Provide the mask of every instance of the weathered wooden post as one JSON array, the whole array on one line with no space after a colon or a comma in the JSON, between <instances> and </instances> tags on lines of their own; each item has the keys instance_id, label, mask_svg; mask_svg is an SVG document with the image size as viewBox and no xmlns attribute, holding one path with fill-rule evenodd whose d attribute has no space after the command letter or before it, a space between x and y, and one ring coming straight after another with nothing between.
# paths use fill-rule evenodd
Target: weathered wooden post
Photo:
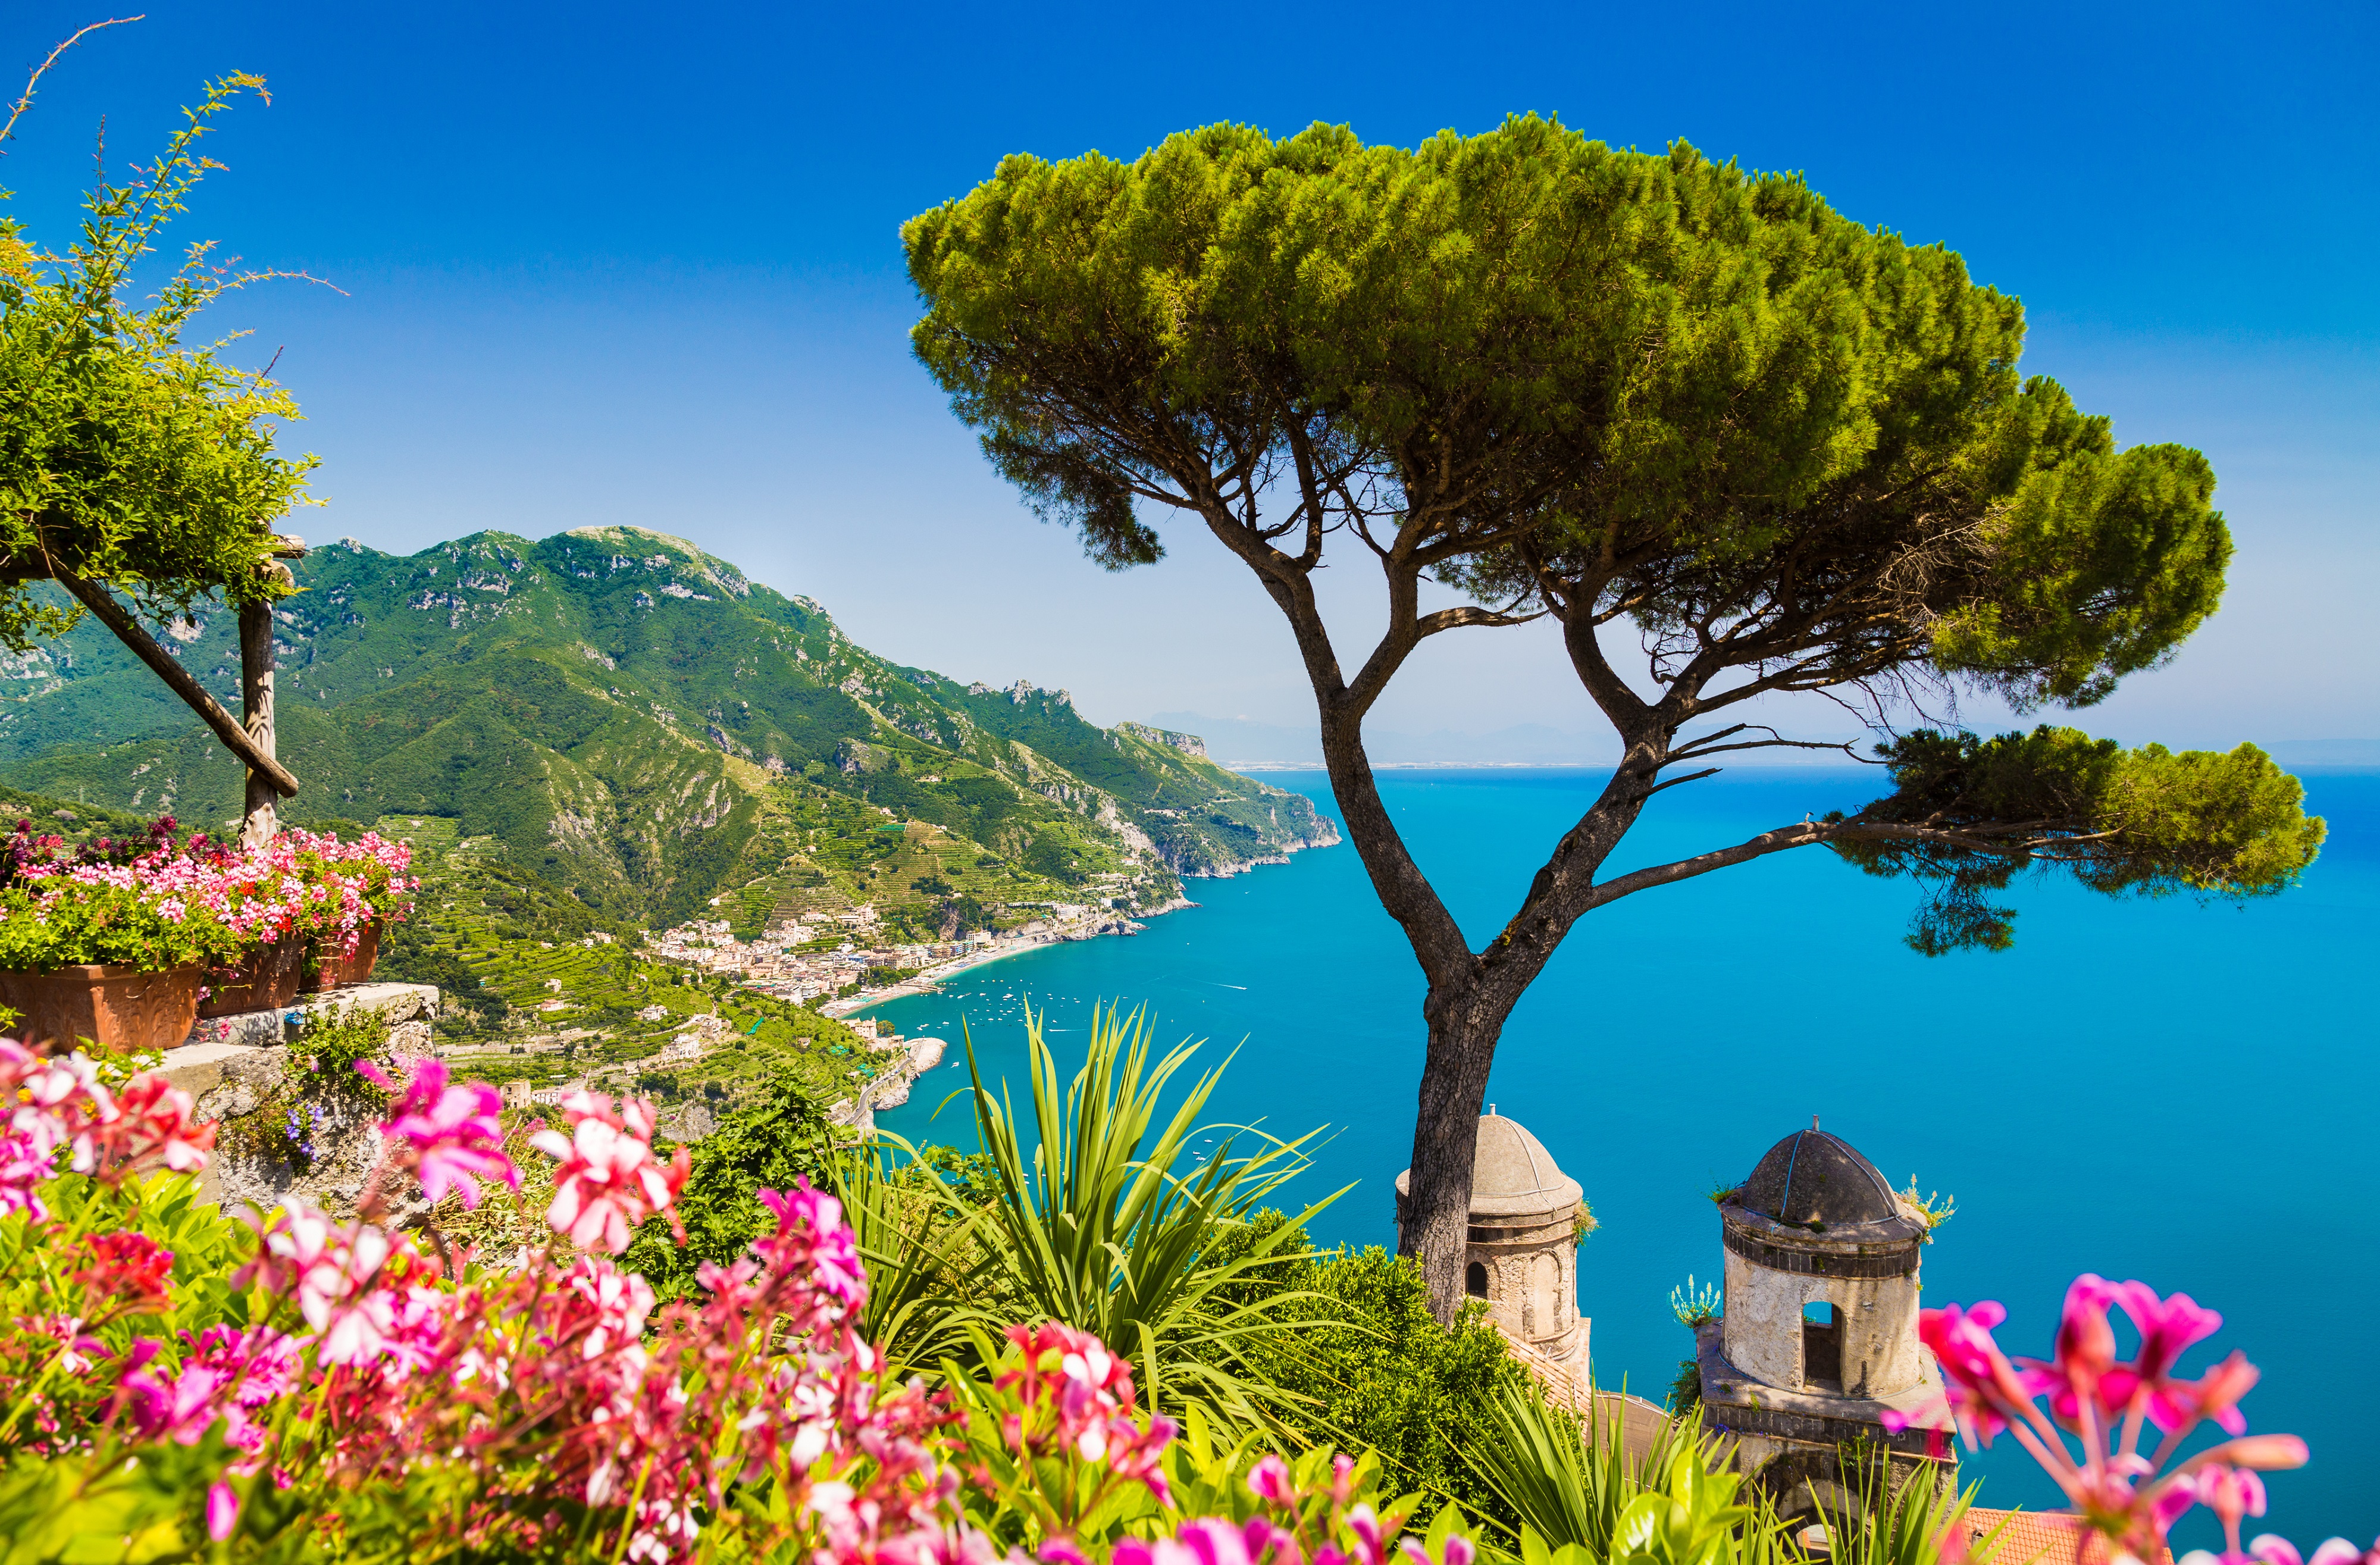
<instances>
[{"instance_id":1,"label":"weathered wooden post","mask_svg":"<svg viewBox=\"0 0 2380 1565\"><path fill-rule=\"evenodd\" d=\"M277 764L275 721L275 651L271 604L261 601L243 603L239 611L243 729L258 757ZM278 831L276 805L285 788L251 759L247 772L241 840L244 846L261 846ZM261 568L284 586L294 586L294 573L277 559ZM279 553L283 559L302 557L305 552L298 540L285 539Z\"/></svg>"},{"instance_id":2,"label":"weathered wooden post","mask_svg":"<svg viewBox=\"0 0 2380 1565\"><path fill-rule=\"evenodd\" d=\"M243 730L261 757L277 759L274 712L274 652L271 607L267 602L252 601L241 604L238 614L241 658L241 687ZM269 841L277 830L276 804L280 792L266 774L252 764L247 769L241 844L254 848Z\"/></svg>"}]
</instances>

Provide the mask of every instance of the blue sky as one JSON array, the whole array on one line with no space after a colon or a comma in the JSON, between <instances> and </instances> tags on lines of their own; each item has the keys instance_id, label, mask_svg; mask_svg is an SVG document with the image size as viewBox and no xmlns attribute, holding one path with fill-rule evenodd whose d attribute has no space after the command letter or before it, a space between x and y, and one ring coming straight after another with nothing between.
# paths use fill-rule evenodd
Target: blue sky
<instances>
[{"instance_id":1,"label":"blue sky","mask_svg":"<svg viewBox=\"0 0 2380 1565\"><path fill-rule=\"evenodd\" d=\"M2025 299L2033 327L2026 368L2057 375L2125 442L2180 440L2209 451L2240 549L2225 610L2170 668L2139 679L2082 722L2120 737L2198 744L2380 735L2368 585L2380 577L2380 293L2374 285L2380 10L2339 6L1203 6L1196 9L250 5L164 2L67 56L0 168L38 235L62 237L103 115L112 158L148 153L203 77L237 67L268 76L274 101L231 115L186 237L216 237L253 264L305 269L345 291L277 284L219 306L218 330L249 329L310 413L286 443L321 454L323 508L298 529L404 551L485 527L540 536L577 525L633 522L689 537L783 589L820 598L865 646L960 675L1068 686L1097 721L1182 710L1298 723L1309 709L1275 613L1238 567L1191 536L1157 569L1109 577L1020 508L908 356L897 224L984 177L1004 152L1134 153L1177 127L1232 118L1286 132L1319 118L1400 143L1536 109L1619 145L1685 139L1755 167L1800 169L1841 212L1961 250L1977 276ZM1547 636L1519 630L1433 649L1408 672L1380 722L1409 730L1593 722ZM0 59L27 64L101 10L43 1L9 7Z\"/></svg>"}]
</instances>

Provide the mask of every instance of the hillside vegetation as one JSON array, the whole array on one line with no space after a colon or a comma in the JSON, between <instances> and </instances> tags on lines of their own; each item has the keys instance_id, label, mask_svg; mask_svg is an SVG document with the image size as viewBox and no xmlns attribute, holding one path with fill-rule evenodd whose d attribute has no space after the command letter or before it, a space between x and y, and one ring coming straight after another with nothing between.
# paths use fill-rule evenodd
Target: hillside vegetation
<instances>
[{"instance_id":1,"label":"hillside vegetation","mask_svg":"<svg viewBox=\"0 0 2380 1565\"><path fill-rule=\"evenodd\" d=\"M539 541L486 532L399 558L343 540L299 564L300 594L277 606L280 755L306 785L285 811L291 819L443 819L461 841L488 838L607 925L669 925L718 905L741 926L803 906L873 901L921 935L1032 902L1098 900L1146 911L1179 896L1178 876L1222 873L1336 836L1305 799L1212 766L1193 738L1130 724L1102 730L1075 714L1066 692L970 683L887 662L852 643L816 601L780 594L680 540L638 528L587 528ZM42 649L0 663L13 692L0 709L0 774L27 789L105 808L221 822L238 813L239 767L103 629L86 624ZM234 615L204 611L162 628L167 643L207 687L236 705L237 652Z\"/></svg>"},{"instance_id":2,"label":"hillside vegetation","mask_svg":"<svg viewBox=\"0 0 2380 1565\"><path fill-rule=\"evenodd\" d=\"M882 1062L850 1027L811 1011L640 954L634 931L608 926L565 891L518 863L493 837L460 838L451 819L388 816L376 822L382 834L412 842L423 883L415 918L390 932L377 976L440 985L446 1001L438 1026L443 1051L482 1079L551 1086L572 1081L647 1096L663 1104L703 1103L716 1113L745 1101L769 1083L793 1081L822 1105L850 1097Z\"/></svg>"}]
</instances>

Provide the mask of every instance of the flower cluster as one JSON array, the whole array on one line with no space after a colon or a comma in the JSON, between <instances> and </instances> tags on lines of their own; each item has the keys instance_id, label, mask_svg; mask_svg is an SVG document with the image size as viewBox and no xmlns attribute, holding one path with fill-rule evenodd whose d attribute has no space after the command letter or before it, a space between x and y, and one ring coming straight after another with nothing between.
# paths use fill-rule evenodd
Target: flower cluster
<instances>
[{"instance_id":1,"label":"flower cluster","mask_svg":"<svg viewBox=\"0 0 2380 1565\"><path fill-rule=\"evenodd\" d=\"M708 1269L709 1297L655 1314L651 1287L604 1255L581 1254L482 1279L440 1280L405 1242L361 1224L344 1229L293 1206L263 1228L264 1247L245 1280L295 1304L312 1331L311 1429L271 1452L274 1463L336 1489L446 1465L475 1475L472 1535L488 1545L532 1548L547 1541L558 1500L620 1513L626 1558L657 1562L684 1552L737 1485L771 1484L789 1500L785 1525L816 1532L841 1559L954 1560L962 1551L955 1475L941 1462L935 1434L949 1416L919 1389L885 1388L873 1352L853 1328L864 1292L848 1270L851 1239L833 1200L800 1185L771 1201L781 1221L743 1262Z\"/></svg>"},{"instance_id":2,"label":"flower cluster","mask_svg":"<svg viewBox=\"0 0 2380 1565\"><path fill-rule=\"evenodd\" d=\"M689 1157L682 1146L671 1164L658 1162L650 1146L657 1110L649 1101L625 1099L616 1110L609 1098L580 1091L565 1099L560 1108L575 1126L569 1137L549 1128L533 1135L531 1144L561 1162L555 1175L556 1195L549 1213L551 1226L577 1244L619 1254L626 1249L633 1230L648 1217L662 1212L677 1225L674 1203L690 1171Z\"/></svg>"},{"instance_id":3,"label":"flower cluster","mask_svg":"<svg viewBox=\"0 0 2380 1565\"><path fill-rule=\"evenodd\" d=\"M1033 1460L1070 1456L1087 1463L1104 1463L1114 1480L1144 1484L1161 1504L1170 1498L1160 1458L1176 1431L1172 1421L1158 1415L1143 1425L1135 1415L1134 1385L1129 1365L1091 1334L1054 1321L1035 1326L1011 1325L1006 1335L1018 1351L1017 1366L998 1377L996 1386L1016 1397L1018 1406L1002 1419L1002 1438L1016 1455Z\"/></svg>"},{"instance_id":4,"label":"flower cluster","mask_svg":"<svg viewBox=\"0 0 2380 1565\"><path fill-rule=\"evenodd\" d=\"M1243 1522L1208 1516L1183 1523L1171 1536L1118 1539L1109 1555L1110 1565L1388 1565L1392 1557L1402 1565L1471 1565L1477 1551L1461 1534L1447 1533L1433 1546L1426 1539L1400 1535L1404 1517L1393 1511L1384 1516L1361 1493L1361 1464L1341 1454L1330 1459L1328 1483L1322 1482L1315 1451L1295 1468L1277 1454L1259 1458L1246 1476L1245 1486L1256 1503ZM1088 1565L1080 1549L1063 1543L1042 1548L1042 1559L1068 1565Z\"/></svg>"},{"instance_id":5,"label":"flower cluster","mask_svg":"<svg viewBox=\"0 0 2380 1565\"><path fill-rule=\"evenodd\" d=\"M196 833L177 840L171 817L154 822L146 839L102 840L70 849L56 836L33 836L26 820L0 849L0 944L8 962L51 966L72 961L128 961L153 967L200 959L226 964L256 947L293 937L311 940L350 955L363 928L376 920L401 920L409 909L411 848L369 832L357 843L293 828L253 848Z\"/></svg>"},{"instance_id":6,"label":"flower cluster","mask_svg":"<svg viewBox=\"0 0 2380 1565\"><path fill-rule=\"evenodd\" d=\"M1451 1506L1421 1535L1408 1535L1405 1506L1377 1503L1378 1458L1216 1452L1138 1407L1131 1365L1092 1333L1056 1321L1014 1326L992 1374L938 1392L896 1382L861 1328L869 1280L837 1199L803 1183L759 1194L774 1224L732 1263L699 1268L700 1296L666 1304L617 1259L638 1224L674 1217L689 1159L655 1154L651 1105L578 1093L534 1143L555 1160L548 1237L492 1269L391 1229L376 1195L343 1220L294 1198L225 1233L192 1226L176 1185L127 1175L202 1168L213 1133L160 1076L136 1075L115 1086L83 1055L50 1059L0 1039L0 1403L19 1411L0 1430L0 1456L114 1467L145 1446L198 1477L180 1501L192 1525L232 1550L306 1526L359 1555L405 1553L433 1524L443 1544L489 1557L806 1559L808 1565L1002 1565L994 1537L1015 1538L1049 1565L1475 1565ZM2072 1285L2050 1356L2011 1360L1992 1338L2005 1316L1996 1304L1924 1311L1920 1333L1941 1365L1951 1422L1972 1441L2015 1438L2063 1485L2079 1522L2131 1558L2153 1559L2179 1514L2203 1504L2223 1523L2227 1552L2184 1565L2309 1565L2277 1535L2240 1543L2241 1523L2266 1509L2261 1472L2304 1462L2301 1441L2248 1432L2239 1407L2257 1374L2237 1353L2192 1377L2179 1363L2221 1324L2188 1297L2085 1275ZM527 1183L504 1150L497 1093L422 1059L405 1074L359 1067L392 1095L374 1180L408 1175L425 1197L479 1203ZM2310 1565L2380 1565L2380 1553L2332 1539ZM2231 1438L2184 1460L2180 1444L2204 1422ZM176 1287L210 1243L217 1259L204 1287ZM2117 1313L2136 1329L2138 1351L2119 1356ZM1674 1458L1701 1483L1695 1451Z\"/></svg>"},{"instance_id":7,"label":"flower cluster","mask_svg":"<svg viewBox=\"0 0 2380 1565\"><path fill-rule=\"evenodd\" d=\"M1920 1336L1942 1367L1949 1414L1971 1447L2010 1433L2062 1487L2082 1527L2102 1534L2119 1555L2156 1559L2176 1519L2198 1503L2213 1510L2226 1528L2228 1560L2244 1561L2239 1525L2265 1506L2260 1472L2303 1465L2307 1447L2292 1435L2250 1436L2237 1404L2256 1381L2258 1372L2237 1352L2194 1380L2178 1375L2180 1353L2219 1328L2221 1318L2181 1293L2164 1298L2142 1281L2115 1282L2086 1273L2070 1286L2050 1359L2010 1361L1991 1335L2007 1315L1996 1301L1921 1311ZM2233 1438L2181 1461L2174 1460L2190 1430L2210 1419ZM2123 1311L2140 1336L2140 1350L2131 1361L2119 1361L2109 1307ZM2143 1432L2153 1426L2162 1438L2143 1452ZM1888 1413L1888 1428L1908 1427L1912 1420Z\"/></svg>"},{"instance_id":8,"label":"flower cluster","mask_svg":"<svg viewBox=\"0 0 2380 1565\"><path fill-rule=\"evenodd\" d=\"M193 1122L191 1098L156 1074L137 1074L113 1094L101 1079L98 1066L79 1051L59 1058L44 1057L10 1039L0 1038L0 1105L6 1105L7 1118L0 1127L0 1216L23 1210L38 1222L48 1219L40 1190L53 1176L60 1149L67 1151L73 1171L112 1183L160 1167L190 1173L203 1167L214 1138L214 1124Z\"/></svg>"},{"instance_id":9,"label":"flower cluster","mask_svg":"<svg viewBox=\"0 0 2380 1565\"><path fill-rule=\"evenodd\" d=\"M419 887L419 879L408 874L412 853L409 844L382 838L370 831L357 842L347 843L331 832L319 834L290 827L277 840L294 855L301 879L322 892L310 931L344 957L353 954L363 928L371 922L401 922L411 911L410 892Z\"/></svg>"}]
</instances>

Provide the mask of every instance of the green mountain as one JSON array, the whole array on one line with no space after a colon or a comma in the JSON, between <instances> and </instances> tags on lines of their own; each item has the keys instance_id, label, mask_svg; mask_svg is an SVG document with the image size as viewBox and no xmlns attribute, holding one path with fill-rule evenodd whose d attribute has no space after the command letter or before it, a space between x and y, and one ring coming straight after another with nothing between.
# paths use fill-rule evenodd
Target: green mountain
<instances>
[{"instance_id":1,"label":"green mountain","mask_svg":"<svg viewBox=\"0 0 2380 1565\"><path fill-rule=\"evenodd\" d=\"M1146 911L1179 896L1178 876L1228 873L1337 836L1305 798L1215 767L1195 737L1127 723L1102 730L1076 715L1065 692L963 682L885 661L853 644L815 601L782 595L681 540L638 528L580 528L540 541L486 532L400 558L344 540L298 564L303 592L277 607L279 754L305 786L285 811L293 821L441 817L569 892L601 922L669 924L722 901L743 924L808 906L866 901L917 933L1035 903L1101 901ZM224 822L239 813L242 770L168 691L103 628L88 621L50 648L0 662L0 778L43 795L100 807ZM159 634L200 681L237 710L236 617L204 612Z\"/></svg>"}]
</instances>

